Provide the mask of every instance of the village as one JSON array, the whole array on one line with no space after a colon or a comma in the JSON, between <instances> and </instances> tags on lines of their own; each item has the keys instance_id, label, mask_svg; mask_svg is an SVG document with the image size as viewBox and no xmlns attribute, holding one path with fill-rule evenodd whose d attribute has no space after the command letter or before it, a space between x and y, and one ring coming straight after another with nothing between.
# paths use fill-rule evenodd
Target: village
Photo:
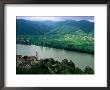
<instances>
[{"instance_id":1,"label":"village","mask_svg":"<svg viewBox=\"0 0 110 90\"><path fill-rule=\"evenodd\" d=\"M94 72L95 71L91 68L87 66L85 69L86 70L81 70L81 69L75 66L74 62L70 60L64 59L60 62L56 60L55 60L52 58L38 59L38 54L36 51L36 56L30 56L16 55L16 73L19 74L93 74Z\"/></svg>"},{"instance_id":2,"label":"village","mask_svg":"<svg viewBox=\"0 0 110 90\"><path fill-rule=\"evenodd\" d=\"M31 68L31 65L34 65L40 62L38 59L38 53L36 51L36 56L26 56L20 55L16 55L16 67L29 68Z\"/></svg>"}]
</instances>

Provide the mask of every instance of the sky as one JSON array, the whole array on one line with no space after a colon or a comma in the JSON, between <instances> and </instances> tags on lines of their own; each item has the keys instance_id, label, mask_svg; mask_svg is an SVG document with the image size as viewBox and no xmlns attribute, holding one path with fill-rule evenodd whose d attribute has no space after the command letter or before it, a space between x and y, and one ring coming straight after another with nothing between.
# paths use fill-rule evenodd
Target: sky
<instances>
[{"instance_id":1,"label":"sky","mask_svg":"<svg viewBox=\"0 0 110 90\"><path fill-rule=\"evenodd\" d=\"M59 21L72 20L80 21L81 20L87 20L93 22L94 22L94 16L17 16L17 19L23 19L35 21L42 21L46 20L53 21Z\"/></svg>"}]
</instances>

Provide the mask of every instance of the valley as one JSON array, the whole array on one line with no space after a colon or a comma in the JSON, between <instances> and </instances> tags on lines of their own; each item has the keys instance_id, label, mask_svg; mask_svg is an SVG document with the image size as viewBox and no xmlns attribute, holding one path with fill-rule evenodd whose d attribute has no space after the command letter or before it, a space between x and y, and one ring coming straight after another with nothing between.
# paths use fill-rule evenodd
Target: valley
<instances>
[{"instance_id":1,"label":"valley","mask_svg":"<svg viewBox=\"0 0 110 90\"><path fill-rule=\"evenodd\" d=\"M16 43L19 44L24 44L29 45L27 44L42 46L56 48L63 49L67 50L80 52L94 54L94 23L85 20L79 21L70 20L57 22L49 21L35 21L23 20L21 19L16 21L17 25L17 29L16 36L17 36Z\"/></svg>"}]
</instances>

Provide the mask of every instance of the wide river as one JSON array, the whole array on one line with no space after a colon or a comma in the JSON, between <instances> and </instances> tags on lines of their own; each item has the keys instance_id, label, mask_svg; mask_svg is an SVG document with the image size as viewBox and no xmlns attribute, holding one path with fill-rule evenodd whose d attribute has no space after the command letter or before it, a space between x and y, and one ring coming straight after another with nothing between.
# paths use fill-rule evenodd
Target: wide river
<instances>
[{"instance_id":1,"label":"wide river","mask_svg":"<svg viewBox=\"0 0 110 90\"><path fill-rule=\"evenodd\" d=\"M17 52L16 50L17 55L23 55L32 56L36 56L36 50L38 53L38 59L50 58L54 58L56 60L60 61L64 59L72 60L75 64L75 66L79 67L79 68L83 69L87 66L92 67L90 68L94 68L94 55L83 53L82 53L71 51L61 49L57 49L53 48L45 47L33 45L27 45L17 44Z\"/></svg>"}]
</instances>

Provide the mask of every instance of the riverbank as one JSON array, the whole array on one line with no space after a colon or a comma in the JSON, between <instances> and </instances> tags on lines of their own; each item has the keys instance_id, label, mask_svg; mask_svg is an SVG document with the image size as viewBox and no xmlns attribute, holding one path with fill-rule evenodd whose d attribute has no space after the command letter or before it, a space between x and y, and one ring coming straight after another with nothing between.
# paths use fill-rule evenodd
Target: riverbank
<instances>
[{"instance_id":1,"label":"riverbank","mask_svg":"<svg viewBox=\"0 0 110 90\"><path fill-rule=\"evenodd\" d=\"M52 59L54 58L39 59L38 61L38 58L34 56L27 56L17 55L16 58L16 74L94 74L94 70L91 68L87 66L84 70L82 70L78 67L76 67L73 61L65 59L60 62L56 60Z\"/></svg>"},{"instance_id":2,"label":"riverbank","mask_svg":"<svg viewBox=\"0 0 110 90\"><path fill-rule=\"evenodd\" d=\"M16 47L16 55L21 55L26 56L24 55L31 56L36 56L36 50L38 53L38 59L53 58L55 60L61 61L60 62L64 59L72 60L75 64L75 65L83 70L84 70L86 66L88 66L92 68L93 70L94 68L94 55L85 53L81 53L67 50L62 49L58 49L46 47L39 46L33 45L29 45L17 44Z\"/></svg>"},{"instance_id":3,"label":"riverbank","mask_svg":"<svg viewBox=\"0 0 110 90\"><path fill-rule=\"evenodd\" d=\"M25 43L21 42L23 43L15 43L18 44L29 45L33 45L46 47L58 49L62 49L70 51L73 51L81 53L86 53L94 55L94 51L90 52L86 50L84 50L80 48L73 47L72 49L70 48L61 47L61 45L52 46L52 45L45 44L41 43L43 44L35 43L27 43L29 44ZM81 46L76 46L79 47L83 47ZM85 46L86 49L88 46ZM69 47L69 46L68 45L68 47ZM71 47L71 46L70 45L70 47Z\"/></svg>"},{"instance_id":4,"label":"riverbank","mask_svg":"<svg viewBox=\"0 0 110 90\"><path fill-rule=\"evenodd\" d=\"M94 55L94 41L92 40L93 41L86 39L88 40L81 40L83 39L78 37L80 36L77 36L78 40L73 38L74 39L66 40L65 41L64 37L60 38L58 38L62 36L56 36L55 38L52 36L49 37L47 36L38 35L40 36L35 36L27 35L29 36L23 35L17 35L16 43L19 44L30 45L34 45L48 47L54 48L67 50L72 51L74 51L82 53L86 53Z\"/></svg>"}]
</instances>

